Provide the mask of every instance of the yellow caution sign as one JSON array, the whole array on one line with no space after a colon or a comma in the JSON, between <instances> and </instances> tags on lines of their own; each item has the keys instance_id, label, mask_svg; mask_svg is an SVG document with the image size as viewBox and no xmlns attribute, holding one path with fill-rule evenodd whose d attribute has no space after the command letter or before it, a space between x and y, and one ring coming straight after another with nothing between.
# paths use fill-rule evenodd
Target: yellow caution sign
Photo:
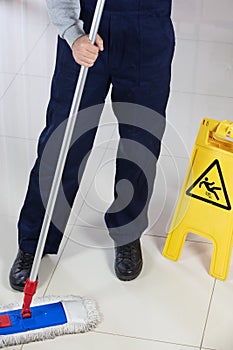
<instances>
[{"instance_id":1,"label":"yellow caution sign","mask_svg":"<svg viewBox=\"0 0 233 350\"><path fill-rule=\"evenodd\" d=\"M187 233L191 232L205 237L209 239L213 242L213 251L210 269L210 274L215 277L222 280L226 279L229 267L233 241L233 218L232 214L233 198L233 123L228 121L218 121L206 118L202 122L198 134L178 202L165 245L163 255L168 258L174 260L178 260L184 244Z\"/></svg>"},{"instance_id":2,"label":"yellow caution sign","mask_svg":"<svg viewBox=\"0 0 233 350\"><path fill-rule=\"evenodd\" d=\"M221 169L218 159L215 159L208 167L195 181L191 186L187 189L186 194L194 198L204 201L213 205L218 206L224 209L229 210L231 209L231 205L229 199L224 181L223 175Z\"/></svg>"}]
</instances>

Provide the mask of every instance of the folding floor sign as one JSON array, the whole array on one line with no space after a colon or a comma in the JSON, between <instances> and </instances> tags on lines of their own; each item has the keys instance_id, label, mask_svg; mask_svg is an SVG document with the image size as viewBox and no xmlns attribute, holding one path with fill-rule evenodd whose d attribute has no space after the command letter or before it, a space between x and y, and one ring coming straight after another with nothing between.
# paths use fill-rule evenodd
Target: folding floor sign
<instances>
[{"instance_id":1,"label":"folding floor sign","mask_svg":"<svg viewBox=\"0 0 233 350\"><path fill-rule=\"evenodd\" d=\"M233 123L226 120L222 122L206 118L202 121L192 154L173 219L171 225L163 252L164 256L172 260L178 260L182 250L186 237L187 233L191 232L209 239L213 242L213 249L210 273L213 277L223 280L227 278L233 242L233 217L232 213L233 199Z\"/></svg>"}]
</instances>

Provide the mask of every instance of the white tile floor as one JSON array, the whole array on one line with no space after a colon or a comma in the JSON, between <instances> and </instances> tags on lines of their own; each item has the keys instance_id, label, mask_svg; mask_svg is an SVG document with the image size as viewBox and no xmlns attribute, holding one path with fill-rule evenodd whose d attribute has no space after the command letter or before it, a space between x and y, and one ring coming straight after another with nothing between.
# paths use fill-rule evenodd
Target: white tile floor
<instances>
[{"instance_id":1,"label":"white tile floor","mask_svg":"<svg viewBox=\"0 0 233 350\"><path fill-rule=\"evenodd\" d=\"M172 16L175 26L177 44L173 66L172 89L168 107L168 125L163 141L163 150L158 166L158 173L149 212L150 224L142 239L144 262L142 274L134 281L127 283L120 282L115 276L113 270L113 247L103 222L103 214L112 198L112 192L116 141L107 142L112 138L117 139L116 126L107 104L94 150L91 156L58 256L47 256L42 262L38 295L59 295L74 294L85 295L95 298L103 316L102 322L94 331L87 334L63 337L47 342L14 347L14 349L86 349L99 349L188 350L194 349L233 350L233 263L231 263L228 279L224 282L216 280L208 274L213 245L202 237L189 234L180 260L176 263L166 259L161 254L189 159L202 117L233 120L233 0L174 0ZM27 186L29 172L35 159L37 138L44 124L44 115L49 95L50 79L53 71L56 35L55 30L50 24L44 0L2 0L0 4L1 41L0 70L0 190L1 194L0 203L1 236L0 253L0 304L6 304L23 299L21 294L11 290L8 283L8 273L17 248L17 220Z\"/></svg>"}]
</instances>

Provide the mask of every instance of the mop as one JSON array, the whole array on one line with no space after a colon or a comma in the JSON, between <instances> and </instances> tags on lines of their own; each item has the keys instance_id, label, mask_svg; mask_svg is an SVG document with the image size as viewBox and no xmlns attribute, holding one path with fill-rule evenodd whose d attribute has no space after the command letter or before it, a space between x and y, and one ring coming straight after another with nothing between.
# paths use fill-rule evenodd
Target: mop
<instances>
[{"instance_id":1,"label":"mop","mask_svg":"<svg viewBox=\"0 0 233 350\"><path fill-rule=\"evenodd\" d=\"M34 259L30 275L26 282L24 289L24 299L22 308L16 304L9 305L0 308L0 348L28 343L34 341L41 341L47 339L51 339L57 336L65 334L71 334L83 332L93 329L100 322L100 316L94 300L75 296L68 296L63 298L55 297L36 298L32 303L33 296L35 295L38 283L37 277L51 220L55 205L70 144L77 117L81 99L88 71L87 67L81 66L79 75L67 124L56 168L51 188L47 205ZM103 10L105 2L105 0L98 0L97 3L89 35L90 41L94 44Z\"/></svg>"}]
</instances>

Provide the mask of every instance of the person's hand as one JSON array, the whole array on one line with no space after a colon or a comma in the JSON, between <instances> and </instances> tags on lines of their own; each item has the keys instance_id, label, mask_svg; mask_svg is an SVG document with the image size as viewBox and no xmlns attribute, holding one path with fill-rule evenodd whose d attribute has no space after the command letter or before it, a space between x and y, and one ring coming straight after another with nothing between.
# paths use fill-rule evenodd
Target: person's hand
<instances>
[{"instance_id":1,"label":"person's hand","mask_svg":"<svg viewBox=\"0 0 233 350\"><path fill-rule=\"evenodd\" d=\"M92 67L94 64L98 56L99 52L99 51L103 51L104 47L103 46L103 41L101 37L97 34L95 45L92 44L88 36L89 35L85 35L80 37L73 43L72 48L73 57L77 63L86 67Z\"/></svg>"}]
</instances>

